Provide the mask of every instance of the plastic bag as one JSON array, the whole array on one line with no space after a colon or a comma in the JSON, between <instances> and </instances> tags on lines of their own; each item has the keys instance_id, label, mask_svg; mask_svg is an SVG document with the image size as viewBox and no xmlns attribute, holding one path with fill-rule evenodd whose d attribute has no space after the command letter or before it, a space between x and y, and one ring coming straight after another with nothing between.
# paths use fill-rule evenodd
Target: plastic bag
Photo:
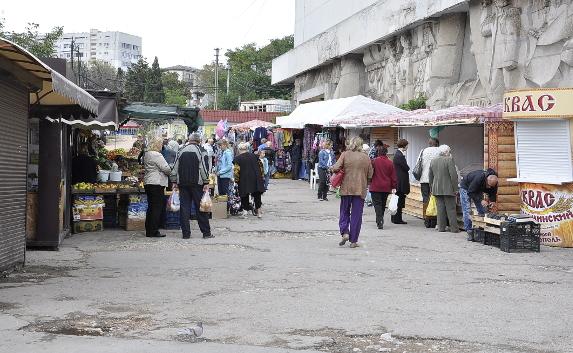
<instances>
[{"instance_id":1,"label":"plastic bag","mask_svg":"<svg viewBox=\"0 0 573 353\"><path fill-rule=\"evenodd\" d=\"M212 201L209 192L205 192L201 200L200 205L200 211L206 213L208 213L212 211Z\"/></svg>"},{"instance_id":2,"label":"plastic bag","mask_svg":"<svg viewBox=\"0 0 573 353\"><path fill-rule=\"evenodd\" d=\"M436 197L433 195L432 195L429 200L426 210L426 216L430 216L433 217L437 216L437 210Z\"/></svg>"},{"instance_id":3,"label":"plastic bag","mask_svg":"<svg viewBox=\"0 0 573 353\"><path fill-rule=\"evenodd\" d=\"M180 201L179 192L176 190L174 190L168 200L168 209L172 212L178 212L180 209Z\"/></svg>"},{"instance_id":4,"label":"plastic bag","mask_svg":"<svg viewBox=\"0 0 573 353\"><path fill-rule=\"evenodd\" d=\"M391 213L393 215L395 215L397 213L398 207L398 203L399 199L398 195L394 194L392 194L392 195L389 202L388 209Z\"/></svg>"}]
</instances>

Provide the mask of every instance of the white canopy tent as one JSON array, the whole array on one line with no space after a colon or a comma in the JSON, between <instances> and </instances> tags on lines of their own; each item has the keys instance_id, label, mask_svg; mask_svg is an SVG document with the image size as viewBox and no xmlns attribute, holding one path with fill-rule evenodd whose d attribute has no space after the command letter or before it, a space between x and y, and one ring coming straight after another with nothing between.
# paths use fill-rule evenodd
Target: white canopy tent
<instances>
[{"instance_id":1,"label":"white canopy tent","mask_svg":"<svg viewBox=\"0 0 573 353\"><path fill-rule=\"evenodd\" d=\"M320 125L324 126L329 124L329 122L336 119L349 118L371 113L384 114L390 114L404 111L396 107L359 95L351 97L301 104L290 115L282 117L277 117L277 125L286 128L302 129L306 125Z\"/></svg>"}]
</instances>

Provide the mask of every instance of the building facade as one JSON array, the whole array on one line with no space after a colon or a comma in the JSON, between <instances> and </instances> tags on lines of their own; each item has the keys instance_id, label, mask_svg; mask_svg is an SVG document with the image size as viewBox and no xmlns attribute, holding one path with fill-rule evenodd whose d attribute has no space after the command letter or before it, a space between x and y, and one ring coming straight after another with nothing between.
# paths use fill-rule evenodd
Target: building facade
<instances>
[{"instance_id":1,"label":"building facade","mask_svg":"<svg viewBox=\"0 0 573 353\"><path fill-rule=\"evenodd\" d=\"M273 61L272 78L274 84L294 83L294 100L298 103L324 99L332 99L362 94L389 104L398 105L420 96L426 97L431 108L442 108L459 104L486 105L501 102L504 91L533 87L571 87L573 83L573 33L572 18L573 5L571 0L362 0L350 2L342 0L296 0L295 48Z\"/></svg>"},{"instance_id":2,"label":"building facade","mask_svg":"<svg viewBox=\"0 0 573 353\"><path fill-rule=\"evenodd\" d=\"M196 68L187 66L179 65L169 67L162 69L163 71L177 74L180 81L184 82L191 88L197 86L199 81L199 74L200 70Z\"/></svg>"},{"instance_id":3,"label":"building facade","mask_svg":"<svg viewBox=\"0 0 573 353\"><path fill-rule=\"evenodd\" d=\"M130 66L141 58L142 54L142 38L140 37L116 31L111 31L103 32L96 29L91 29L90 32L68 33L64 33L60 39L55 43L55 50L59 58L71 60L72 54L72 44L75 52L74 58L86 63L92 60L100 60L108 63L116 68L121 68L126 71Z\"/></svg>"},{"instance_id":4,"label":"building facade","mask_svg":"<svg viewBox=\"0 0 573 353\"><path fill-rule=\"evenodd\" d=\"M262 100L242 102L240 104L240 111L247 111L270 112L289 113L293 111L291 101L287 100L275 99L268 99L266 100Z\"/></svg>"}]
</instances>

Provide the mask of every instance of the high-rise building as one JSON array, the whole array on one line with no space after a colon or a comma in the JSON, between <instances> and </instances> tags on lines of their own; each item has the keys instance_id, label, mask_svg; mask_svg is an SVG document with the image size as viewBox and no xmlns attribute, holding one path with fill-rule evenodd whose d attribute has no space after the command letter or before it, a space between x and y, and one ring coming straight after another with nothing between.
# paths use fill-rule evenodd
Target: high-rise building
<instances>
[{"instance_id":1,"label":"high-rise building","mask_svg":"<svg viewBox=\"0 0 573 353\"><path fill-rule=\"evenodd\" d=\"M116 31L108 31L104 32L96 29L91 29L90 32L70 33L64 33L60 39L55 43L55 50L59 58L64 58L71 61L72 54L71 52L73 43L75 55L75 60L79 59L83 62L87 62L91 60L100 60L108 63L116 68L121 68L125 71L133 63L137 62L142 54L142 38L140 37Z\"/></svg>"}]
</instances>

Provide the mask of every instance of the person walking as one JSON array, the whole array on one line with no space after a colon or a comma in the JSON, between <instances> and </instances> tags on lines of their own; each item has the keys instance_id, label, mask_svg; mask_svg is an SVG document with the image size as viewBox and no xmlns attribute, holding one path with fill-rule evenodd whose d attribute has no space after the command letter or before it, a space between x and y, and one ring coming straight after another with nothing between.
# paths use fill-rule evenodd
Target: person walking
<instances>
[{"instance_id":1,"label":"person walking","mask_svg":"<svg viewBox=\"0 0 573 353\"><path fill-rule=\"evenodd\" d=\"M165 235L160 233L159 229L161 222L161 216L166 205L164 195L165 187L167 187L169 181L168 177L171 173L171 168L161 153L163 146L162 141L158 139L151 142L146 153L143 155L144 173L144 187L147 197L147 207L145 223L146 237L165 237Z\"/></svg>"},{"instance_id":2,"label":"person walking","mask_svg":"<svg viewBox=\"0 0 573 353\"><path fill-rule=\"evenodd\" d=\"M387 156L388 151L387 147L380 145L377 149L377 156L373 161L372 159L373 172L372 180L369 189L371 194L376 216L376 222L378 229L383 229L384 221L384 215L388 196L392 193L396 192L397 183L396 174L393 163Z\"/></svg>"},{"instance_id":3,"label":"person walking","mask_svg":"<svg viewBox=\"0 0 573 353\"><path fill-rule=\"evenodd\" d=\"M234 171L235 181L238 185L239 195L241 198L241 207L243 214L243 218L247 217L248 211L252 211L254 215L260 218L262 217L261 209L262 205L262 195L265 191L264 184L264 173L262 163L255 153L249 152L249 144L243 143L239 145L239 150L234 162ZM255 205L253 210L250 203L250 196L253 197Z\"/></svg>"},{"instance_id":4,"label":"person walking","mask_svg":"<svg viewBox=\"0 0 573 353\"><path fill-rule=\"evenodd\" d=\"M354 248L358 247L358 240L361 229L364 204L367 191L368 181L372 177L373 171L372 165L367 153L362 153L363 141L361 137L354 137L347 146L347 150L343 152L339 159L331 169L334 173L343 170L344 176L340 189L341 200L340 207L339 226L342 239L338 245L343 246L350 240L350 247Z\"/></svg>"},{"instance_id":5,"label":"person walking","mask_svg":"<svg viewBox=\"0 0 573 353\"><path fill-rule=\"evenodd\" d=\"M438 140L434 138L430 138L428 142L428 147L422 150L420 157L422 162L422 173L420 179L420 184L423 202L423 217L426 228L434 228L436 225L436 221L435 217L426 216L425 211L427 207L431 194L430 190L431 186L429 179L430 166L433 160L439 157L440 153L438 149L439 144Z\"/></svg>"},{"instance_id":6,"label":"person walking","mask_svg":"<svg viewBox=\"0 0 573 353\"><path fill-rule=\"evenodd\" d=\"M296 139L291 151L292 174L292 180L297 180L299 179L300 169L302 161L302 155L303 151L302 149L301 140L300 139Z\"/></svg>"},{"instance_id":7,"label":"person walking","mask_svg":"<svg viewBox=\"0 0 573 353\"><path fill-rule=\"evenodd\" d=\"M319 159L318 164L319 183L318 192L318 199L321 201L328 201L327 195L328 193L328 171L333 164L335 159L334 154L332 150L332 142L327 140L323 145L323 149L319 152L318 159Z\"/></svg>"},{"instance_id":8,"label":"person walking","mask_svg":"<svg viewBox=\"0 0 573 353\"><path fill-rule=\"evenodd\" d=\"M460 192L460 201L462 206L464 227L465 230L468 234L468 241L474 240L473 239L471 204L472 200L475 205L479 215L484 216L491 203L495 203L497 199L498 181L497 172L493 169L477 170L469 173L461 180L459 194ZM485 192L488 196L488 200L484 200L483 195Z\"/></svg>"},{"instance_id":9,"label":"person walking","mask_svg":"<svg viewBox=\"0 0 573 353\"><path fill-rule=\"evenodd\" d=\"M201 136L194 132L189 138L189 144L179 151L173 170L177 179L177 183L180 191L180 220L183 238L188 240L191 236L190 219L191 206L194 204L196 211L198 224L204 239L213 238L209 222L208 213L200 211L200 205L203 194L209 191L209 171L211 168L209 154L200 146L201 140Z\"/></svg>"},{"instance_id":10,"label":"person walking","mask_svg":"<svg viewBox=\"0 0 573 353\"><path fill-rule=\"evenodd\" d=\"M398 208L396 214L391 217L392 224L408 224L403 219L402 213L405 206L406 197L410 192L410 183L409 172L410 168L407 163L405 156L409 142L404 139L400 139L397 143L398 150L396 152L394 156L393 162L397 178L397 183L396 194L399 198L398 203Z\"/></svg>"},{"instance_id":11,"label":"person walking","mask_svg":"<svg viewBox=\"0 0 573 353\"><path fill-rule=\"evenodd\" d=\"M226 140L220 140L218 144L221 150L221 155L217 162L217 177L218 191L219 195L228 195L229 185L231 180L233 176L233 153L229 147L229 142Z\"/></svg>"},{"instance_id":12,"label":"person walking","mask_svg":"<svg viewBox=\"0 0 573 353\"><path fill-rule=\"evenodd\" d=\"M437 224L439 232L445 232L448 222L452 233L459 233L459 228L457 220L456 203L456 194L458 190L458 176L454 160L451 155L450 147L446 145L439 146L439 156L432 161L428 176L431 187L431 193L436 198L437 214Z\"/></svg>"}]
</instances>

